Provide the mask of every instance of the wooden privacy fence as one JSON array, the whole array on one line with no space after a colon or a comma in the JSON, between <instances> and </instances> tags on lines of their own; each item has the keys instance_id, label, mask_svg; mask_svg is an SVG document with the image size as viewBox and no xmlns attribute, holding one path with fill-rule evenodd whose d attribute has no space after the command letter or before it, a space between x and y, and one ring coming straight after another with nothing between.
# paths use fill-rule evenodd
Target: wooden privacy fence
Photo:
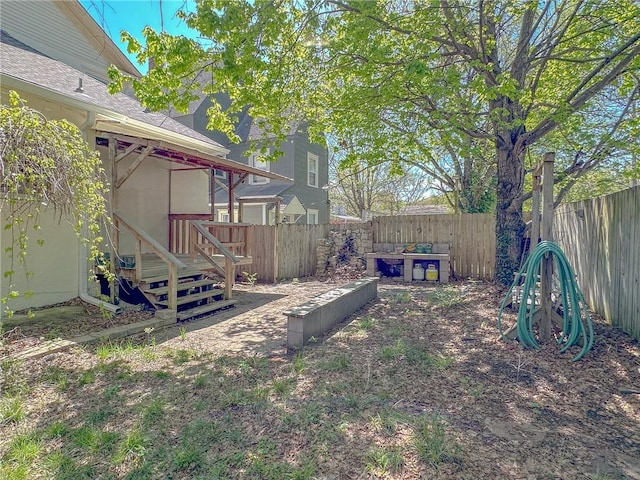
<instances>
[{"instance_id":1,"label":"wooden privacy fence","mask_svg":"<svg viewBox=\"0 0 640 480\"><path fill-rule=\"evenodd\" d=\"M256 274L259 281L275 282L280 279L300 278L314 275L317 263L316 248L318 240L327 236L330 229L330 225L297 225L282 224L275 226L253 226L251 235L252 245L253 264L247 266L245 271Z\"/></svg>"},{"instance_id":2,"label":"wooden privacy fence","mask_svg":"<svg viewBox=\"0 0 640 480\"><path fill-rule=\"evenodd\" d=\"M460 278L475 278L494 279L495 247L495 218L493 214L439 214L419 216L413 215L378 217L369 222L332 225L293 225L283 224L275 226L252 225L248 227L249 249L253 258L253 263L242 268L248 273L256 274L258 280L268 282L299 277L314 276L317 264L316 248L318 239L327 238L331 230L352 230L363 229L372 231L373 245L387 243L402 245L412 243L446 243L451 245L451 263L454 275ZM185 226L189 216L199 220L199 216L172 214L170 218L170 246L172 252L188 253L188 230Z\"/></svg>"},{"instance_id":3,"label":"wooden privacy fence","mask_svg":"<svg viewBox=\"0 0 640 480\"><path fill-rule=\"evenodd\" d=\"M562 205L555 210L553 230L554 239L564 251L575 272L586 301L590 308L604 316L607 321L618 326L640 341L640 187L635 187L608 196Z\"/></svg>"},{"instance_id":4,"label":"wooden privacy fence","mask_svg":"<svg viewBox=\"0 0 640 480\"><path fill-rule=\"evenodd\" d=\"M424 243L448 243L451 247L451 263L454 275L459 278L476 278L493 279L495 267L495 214L439 214L437 215L408 215L377 217L372 220L371 227L373 232L374 250L376 250L376 244L388 243L397 244Z\"/></svg>"},{"instance_id":5,"label":"wooden privacy fence","mask_svg":"<svg viewBox=\"0 0 640 480\"><path fill-rule=\"evenodd\" d=\"M397 244L422 243L447 243L451 245L451 262L455 276L462 277L493 279L495 258L495 214L439 214L419 216L411 215L376 217L371 222L324 225L280 225L276 227L261 227L271 229L278 228L278 271L275 278L290 278L314 275L316 266L316 247L318 239L327 237L331 230L371 230L375 249L376 244L388 243ZM255 243L260 243L257 232L253 239ZM255 253L259 245L254 245L253 249ZM273 275L271 271L266 277Z\"/></svg>"}]
</instances>

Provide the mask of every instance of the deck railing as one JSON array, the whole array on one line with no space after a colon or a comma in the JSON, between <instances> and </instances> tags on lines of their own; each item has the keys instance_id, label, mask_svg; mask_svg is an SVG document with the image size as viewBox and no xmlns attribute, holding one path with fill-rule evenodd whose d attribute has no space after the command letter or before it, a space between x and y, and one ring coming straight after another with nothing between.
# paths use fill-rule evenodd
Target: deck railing
<instances>
[{"instance_id":1,"label":"deck railing","mask_svg":"<svg viewBox=\"0 0 640 480\"><path fill-rule=\"evenodd\" d=\"M171 252L178 254L188 254L193 258L200 254L215 270L225 277L225 298L231 298L231 292L235 278L235 266L239 261L238 257L251 258L251 229L249 224L215 222L209 221L210 215L206 214L169 214L169 245ZM214 255L222 255L224 259L224 268L216 260Z\"/></svg>"},{"instance_id":2,"label":"deck railing","mask_svg":"<svg viewBox=\"0 0 640 480\"><path fill-rule=\"evenodd\" d=\"M249 224L216 222L210 221L210 214L169 214L169 250L175 254L192 254L190 249L193 244L201 244L206 242L201 232L197 231L194 233L190 227L190 222L197 221L215 238L227 249L235 256L247 257L251 257L251 229ZM191 238L195 234L197 238Z\"/></svg>"}]
</instances>

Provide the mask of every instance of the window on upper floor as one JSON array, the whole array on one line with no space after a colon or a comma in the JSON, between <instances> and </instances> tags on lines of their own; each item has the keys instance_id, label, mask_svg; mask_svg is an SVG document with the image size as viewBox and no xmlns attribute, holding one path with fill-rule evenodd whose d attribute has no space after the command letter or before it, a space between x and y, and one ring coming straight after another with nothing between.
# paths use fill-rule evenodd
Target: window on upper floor
<instances>
[{"instance_id":1,"label":"window on upper floor","mask_svg":"<svg viewBox=\"0 0 640 480\"><path fill-rule=\"evenodd\" d=\"M316 209L307 209L307 224L318 224L318 215L319 211Z\"/></svg>"},{"instance_id":2,"label":"window on upper floor","mask_svg":"<svg viewBox=\"0 0 640 480\"><path fill-rule=\"evenodd\" d=\"M308 186L318 188L318 161L319 157L311 152L307 152L308 176Z\"/></svg>"},{"instance_id":3,"label":"window on upper floor","mask_svg":"<svg viewBox=\"0 0 640 480\"><path fill-rule=\"evenodd\" d=\"M249 165L258 169L268 172L270 171L270 162L261 160L259 157L268 155L269 151L268 150L262 154L256 153L252 154L249 159ZM255 185L260 184L264 184L269 183L269 179L267 178L256 175L250 175L249 183Z\"/></svg>"}]
</instances>

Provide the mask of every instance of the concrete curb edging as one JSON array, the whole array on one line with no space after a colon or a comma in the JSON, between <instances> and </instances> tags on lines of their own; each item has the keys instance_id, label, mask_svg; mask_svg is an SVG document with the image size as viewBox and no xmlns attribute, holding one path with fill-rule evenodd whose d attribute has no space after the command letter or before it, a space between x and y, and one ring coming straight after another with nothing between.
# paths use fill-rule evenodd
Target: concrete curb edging
<instances>
[{"instance_id":1,"label":"concrete curb edging","mask_svg":"<svg viewBox=\"0 0 640 480\"><path fill-rule=\"evenodd\" d=\"M334 325L340 322L369 302L377 297L377 290L378 278L374 277L364 278L322 294L309 301L283 312L288 317L287 328L287 346L291 348L301 348L312 338L326 333Z\"/></svg>"}]
</instances>

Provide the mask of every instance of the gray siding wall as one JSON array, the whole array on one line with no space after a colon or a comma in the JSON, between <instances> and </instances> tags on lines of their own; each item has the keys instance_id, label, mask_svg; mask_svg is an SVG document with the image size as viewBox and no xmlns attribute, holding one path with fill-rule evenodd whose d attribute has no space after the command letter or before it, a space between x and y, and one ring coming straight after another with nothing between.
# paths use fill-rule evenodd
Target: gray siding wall
<instances>
[{"instance_id":1,"label":"gray siding wall","mask_svg":"<svg viewBox=\"0 0 640 480\"><path fill-rule=\"evenodd\" d=\"M296 195L305 208L310 208L318 211L318 223L323 224L329 224L329 214L328 191L322 188L324 186L328 184L328 157L326 149L317 144L312 144L306 134L300 134L295 137L294 143L295 184L286 192ZM318 184L317 188L308 186L308 168L307 153L309 152L318 156Z\"/></svg>"},{"instance_id":2,"label":"gray siding wall","mask_svg":"<svg viewBox=\"0 0 640 480\"><path fill-rule=\"evenodd\" d=\"M290 136L279 148L284 154L278 161L270 163L270 171L293 179L295 183L281 194L295 194L305 208L318 209L318 223L323 224L329 224L329 213L328 192L321 188L328 183L328 154L326 149L320 145L310 143L307 133L300 133ZM248 141L237 144L230 143L228 138L222 133L205 129L208 122L206 113L211 104L207 98L192 114L181 117L176 117L180 122L196 130L229 149L228 158L248 165L249 160L245 153L249 146ZM307 151L318 155L318 188L308 186L307 157ZM298 223L306 223L305 217Z\"/></svg>"}]
</instances>

